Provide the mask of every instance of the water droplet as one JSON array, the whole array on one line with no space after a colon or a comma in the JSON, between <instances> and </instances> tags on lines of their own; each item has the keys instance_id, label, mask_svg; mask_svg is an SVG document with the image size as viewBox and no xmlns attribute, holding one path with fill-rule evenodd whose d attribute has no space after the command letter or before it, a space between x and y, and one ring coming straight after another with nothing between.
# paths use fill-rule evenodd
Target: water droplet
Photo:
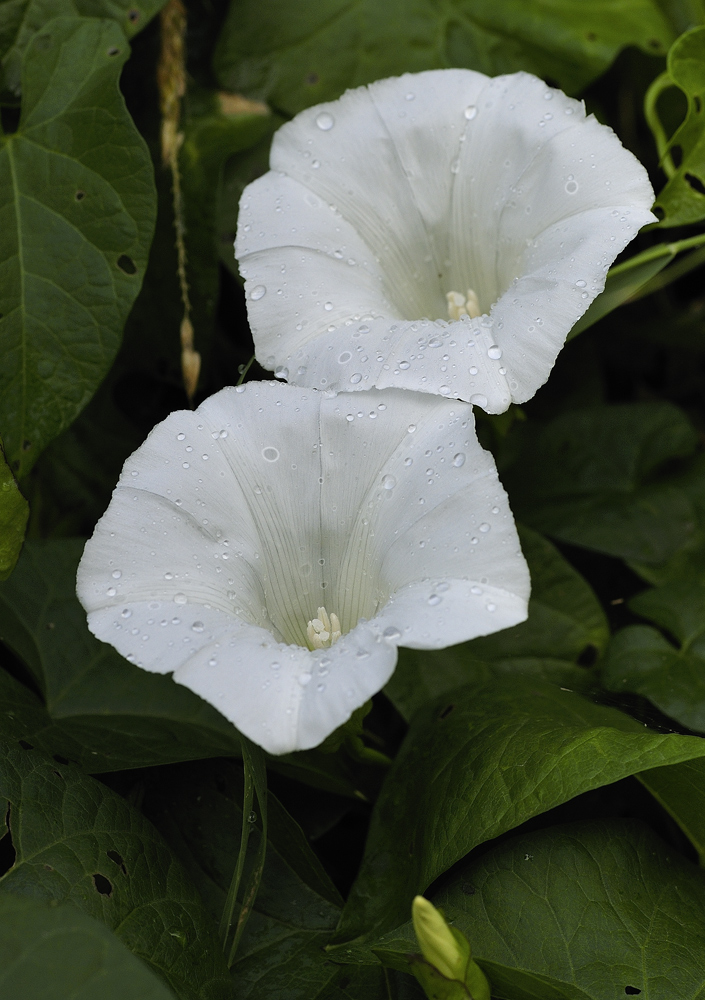
<instances>
[{"instance_id":1,"label":"water droplet","mask_svg":"<svg viewBox=\"0 0 705 1000\"><path fill-rule=\"evenodd\" d=\"M364 659L369 658L370 654L368 650L359 649L356 654L356 658L360 659Z\"/></svg>"},{"instance_id":2,"label":"water droplet","mask_svg":"<svg viewBox=\"0 0 705 1000\"><path fill-rule=\"evenodd\" d=\"M262 456L266 461L270 462L274 462L278 460L280 456L280 453L278 449L272 446L268 446L262 450Z\"/></svg>"},{"instance_id":3,"label":"water droplet","mask_svg":"<svg viewBox=\"0 0 705 1000\"><path fill-rule=\"evenodd\" d=\"M469 368L469 373L471 376L475 376L479 373L477 367L473 366Z\"/></svg>"},{"instance_id":4,"label":"water droplet","mask_svg":"<svg viewBox=\"0 0 705 1000\"><path fill-rule=\"evenodd\" d=\"M383 632L383 637L390 640L394 640L401 637L401 632L397 627L391 626L386 628Z\"/></svg>"},{"instance_id":5,"label":"water droplet","mask_svg":"<svg viewBox=\"0 0 705 1000\"><path fill-rule=\"evenodd\" d=\"M335 121L332 115L327 112L320 112L316 118L316 126L323 131L328 131L335 125Z\"/></svg>"},{"instance_id":6,"label":"water droplet","mask_svg":"<svg viewBox=\"0 0 705 1000\"><path fill-rule=\"evenodd\" d=\"M493 360L499 360L502 356L502 352L501 348L497 345L491 345L487 351L488 357Z\"/></svg>"},{"instance_id":7,"label":"water droplet","mask_svg":"<svg viewBox=\"0 0 705 1000\"><path fill-rule=\"evenodd\" d=\"M113 587L109 587L106 592L108 597L112 597L116 596L117 590Z\"/></svg>"},{"instance_id":8,"label":"water droplet","mask_svg":"<svg viewBox=\"0 0 705 1000\"><path fill-rule=\"evenodd\" d=\"M187 598L185 594L181 593L178 593L174 595L173 601L178 605L185 605L187 602Z\"/></svg>"},{"instance_id":9,"label":"water droplet","mask_svg":"<svg viewBox=\"0 0 705 1000\"><path fill-rule=\"evenodd\" d=\"M439 337L432 337L428 343L428 348L437 348L443 345L442 339Z\"/></svg>"},{"instance_id":10,"label":"water droplet","mask_svg":"<svg viewBox=\"0 0 705 1000\"><path fill-rule=\"evenodd\" d=\"M401 370L408 370L411 364L407 361L402 361L398 363Z\"/></svg>"},{"instance_id":11,"label":"water droplet","mask_svg":"<svg viewBox=\"0 0 705 1000\"><path fill-rule=\"evenodd\" d=\"M199 633L204 631L204 626L203 622L199 621L194 621L191 627L192 631Z\"/></svg>"},{"instance_id":12,"label":"water droplet","mask_svg":"<svg viewBox=\"0 0 705 1000\"><path fill-rule=\"evenodd\" d=\"M304 673L299 675L298 681L301 686L307 686L310 682L312 678L312 673Z\"/></svg>"},{"instance_id":13,"label":"water droplet","mask_svg":"<svg viewBox=\"0 0 705 1000\"><path fill-rule=\"evenodd\" d=\"M466 457L464 453L457 453L454 457L452 462L453 466L458 468L463 466L466 460Z\"/></svg>"},{"instance_id":14,"label":"water droplet","mask_svg":"<svg viewBox=\"0 0 705 1000\"><path fill-rule=\"evenodd\" d=\"M442 395L446 395L450 394L451 390L447 385L441 385L439 388L439 393Z\"/></svg>"},{"instance_id":15,"label":"water droplet","mask_svg":"<svg viewBox=\"0 0 705 1000\"><path fill-rule=\"evenodd\" d=\"M395 477L391 475L385 475L382 480L382 485L385 490L392 490L395 486L397 481Z\"/></svg>"},{"instance_id":16,"label":"water droplet","mask_svg":"<svg viewBox=\"0 0 705 1000\"><path fill-rule=\"evenodd\" d=\"M357 384L362 380L362 376L361 373L355 373L351 376L349 381L353 384Z\"/></svg>"},{"instance_id":17,"label":"water droplet","mask_svg":"<svg viewBox=\"0 0 705 1000\"><path fill-rule=\"evenodd\" d=\"M352 422L355 419L354 414L350 414L350 413L346 415L346 419L348 422Z\"/></svg>"},{"instance_id":18,"label":"water droplet","mask_svg":"<svg viewBox=\"0 0 705 1000\"><path fill-rule=\"evenodd\" d=\"M251 811L248 815L247 819L248 823L252 824L256 823L257 819L257 814L253 811Z\"/></svg>"},{"instance_id":19,"label":"water droplet","mask_svg":"<svg viewBox=\"0 0 705 1000\"><path fill-rule=\"evenodd\" d=\"M213 667L217 666L217 658L213 657L208 660L208 665L209 667Z\"/></svg>"},{"instance_id":20,"label":"water droplet","mask_svg":"<svg viewBox=\"0 0 705 1000\"><path fill-rule=\"evenodd\" d=\"M128 608L126 608L121 612L121 616L123 619L127 619L131 617L132 613L132 611Z\"/></svg>"},{"instance_id":21,"label":"water droplet","mask_svg":"<svg viewBox=\"0 0 705 1000\"><path fill-rule=\"evenodd\" d=\"M182 431L181 433L177 434L177 440L182 441L185 439L185 435Z\"/></svg>"},{"instance_id":22,"label":"water droplet","mask_svg":"<svg viewBox=\"0 0 705 1000\"><path fill-rule=\"evenodd\" d=\"M415 424L409 424L407 429L408 433L413 433L416 431L417 427Z\"/></svg>"},{"instance_id":23,"label":"water droplet","mask_svg":"<svg viewBox=\"0 0 705 1000\"><path fill-rule=\"evenodd\" d=\"M486 533L490 531L490 524L486 522L484 522L479 525L479 531L483 533Z\"/></svg>"},{"instance_id":24,"label":"water droplet","mask_svg":"<svg viewBox=\"0 0 705 1000\"><path fill-rule=\"evenodd\" d=\"M464 112L464 116L468 121L472 120L476 117L477 113L477 107L473 105L470 105L465 108Z\"/></svg>"},{"instance_id":25,"label":"water droplet","mask_svg":"<svg viewBox=\"0 0 705 1000\"><path fill-rule=\"evenodd\" d=\"M576 286L580 288L585 288L587 284L585 280L580 279L575 282Z\"/></svg>"},{"instance_id":26,"label":"water droplet","mask_svg":"<svg viewBox=\"0 0 705 1000\"><path fill-rule=\"evenodd\" d=\"M275 378L285 380L288 378L289 372L287 368L279 366L274 372Z\"/></svg>"},{"instance_id":27,"label":"water droplet","mask_svg":"<svg viewBox=\"0 0 705 1000\"><path fill-rule=\"evenodd\" d=\"M257 301L264 297L266 293L266 287L263 285L256 285L250 293L250 300Z\"/></svg>"},{"instance_id":28,"label":"water droplet","mask_svg":"<svg viewBox=\"0 0 705 1000\"><path fill-rule=\"evenodd\" d=\"M276 661L275 661L270 664L271 669L276 671L280 669L280 663Z\"/></svg>"},{"instance_id":29,"label":"water droplet","mask_svg":"<svg viewBox=\"0 0 705 1000\"><path fill-rule=\"evenodd\" d=\"M405 99L408 101L411 101L415 99L415 94L411 92L410 92L405 95Z\"/></svg>"},{"instance_id":30,"label":"water droplet","mask_svg":"<svg viewBox=\"0 0 705 1000\"><path fill-rule=\"evenodd\" d=\"M477 586L473 586L472 588L471 586L471 593L474 595L481 595L483 592L481 588Z\"/></svg>"},{"instance_id":31,"label":"water droplet","mask_svg":"<svg viewBox=\"0 0 705 1000\"><path fill-rule=\"evenodd\" d=\"M352 355L350 351L344 351L339 355L338 359L338 363L344 364L350 361Z\"/></svg>"},{"instance_id":32,"label":"water droplet","mask_svg":"<svg viewBox=\"0 0 705 1000\"><path fill-rule=\"evenodd\" d=\"M326 311L330 311L334 308L332 302L328 301L324 304L324 308Z\"/></svg>"},{"instance_id":33,"label":"water droplet","mask_svg":"<svg viewBox=\"0 0 705 1000\"><path fill-rule=\"evenodd\" d=\"M565 188L566 193L570 194L574 194L578 191L579 187L578 183L574 179L570 179L565 184Z\"/></svg>"},{"instance_id":34,"label":"water droplet","mask_svg":"<svg viewBox=\"0 0 705 1000\"><path fill-rule=\"evenodd\" d=\"M113 579L120 579L122 575L121 571L116 569L111 574Z\"/></svg>"},{"instance_id":35,"label":"water droplet","mask_svg":"<svg viewBox=\"0 0 705 1000\"><path fill-rule=\"evenodd\" d=\"M314 159L311 164L312 169L319 169L320 165L320 161L318 159Z\"/></svg>"},{"instance_id":36,"label":"water droplet","mask_svg":"<svg viewBox=\"0 0 705 1000\"><path fill-rule=\"evenodd\" d=\"M488 399L485 395L478 393L470 396L470 403L478 406L482 408L486 407L488 403Z\"/></svg>"},{"instance_id":37,"label":"water droplet","mask_svg":"<svg viewBox=\"0 0 705 1000\"><path fill-rule=\"evenodd\" d=\"M184 462L183 464L182 462L182 468L187 469L191 468L190 467L190 465L188 462Z\"/></svg>"},{"instance_id":38,"label":"water droplet","mask_svg":"<svg viewBox=\"0 0 705 1000\"><path fill-rule=\"evenodd\" d=\"M436 606L442 602L442 598L440 595L433 593L435 594L431 594L427 601L428 604L432 606Z\"/></svg>"},{"instance_id":39,"label":"water droplet","mask_svg":"<svg viewBox=\"0 0 705 1000\"><path fill-rule=\"evenodd\" d=\"M486 606L487 611L489 612L493 612L497 609L495 604L490 602Z\"/></svg>"},{"instance_id":40,"label":"water droplet","mask_svg":"<svg viewBox=\"0 0 705 1000\"><path fill-rule=\"evenodd\" d=\"M326 686L324 683L320 683L316 685L316 690L320 693L324 692L326 690Z\"/></svg>"},{"instance_id":41,"label":"water droplet","mask_svg":"<svg viewBox=\"0 0 705 1000\"><path fill-rule=\"evenodd\" d=\"M451 173L456 175L459 171L460 167L460 159L456 157L451 163Z\"/></svg>"},{"instance_id":42,"label":"water droplet","mask_svg":"<svg viewBox=\"0 0 705 1000\"><path fill-rule=\"evenodd\" d=\"M413 464L413 460L411 457L407 457L404 461L404 465L407 467L411 466Z\"/></svg>"}]
</instances>

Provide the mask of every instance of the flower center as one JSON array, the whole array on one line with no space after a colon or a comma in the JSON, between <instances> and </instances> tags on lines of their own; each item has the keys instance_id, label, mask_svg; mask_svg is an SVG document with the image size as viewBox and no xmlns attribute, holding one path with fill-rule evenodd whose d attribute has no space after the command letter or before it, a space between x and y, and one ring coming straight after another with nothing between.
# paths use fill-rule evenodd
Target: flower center
<instances>
[{"instance_id":1,"label":"flower center","mask_svg":"<svg viewBox=\"0 0 705 1000\"><path fill-rule=\"evenodd\" d=\"M475 318L482 315L477 294L473 289L468 289L465 297L460 292L450 291L446 295L448 314L450 319L456 321L465 315L471 318Z\"/></svg>"},{"instance_id":2,"label":"flower center","mask_svg":"<svg viewBox=\"0 0 705 1000\"><path fill-rule=\"evenodd\" d=\"M317 617L309 621L307 627L307 635L309 648L313 650L331 647L341 636L341 627L337 614L331 613L329 617L324 606L317 609Z\"/></svg>"}]
</instances>

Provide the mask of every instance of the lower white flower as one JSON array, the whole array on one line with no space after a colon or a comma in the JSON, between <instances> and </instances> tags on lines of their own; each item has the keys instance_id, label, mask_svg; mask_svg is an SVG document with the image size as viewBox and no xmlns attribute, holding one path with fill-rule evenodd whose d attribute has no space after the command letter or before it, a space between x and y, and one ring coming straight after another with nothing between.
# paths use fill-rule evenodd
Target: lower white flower
<instances>
[{"instance_id":1,"label":"lower white flower","mask_svg":"<svg viewBox=\"0 0 705 1000\"><path fill-rule=\"evenodd\" d=\"M526 618L530 582L508 503L491 456L478 445L470 404L399 390L333 395L269 382L222 390L195 410L171 413L126 462L109 507L86 546L78 572L78 592L92 632L145 670L169 674L215 706L249 738L275 754L316 746L387 682L396 665L398 645L434 650L511 626Z\"/></svg>"},{"instance_id":2,"label":"lower white flower","mask_svg":"<svg viewBox=\"0 0 705 1000\"><path fill-rule=\"evenodd\" d=\"M236 245L259 362L295 384L340 390L399 387L469 400L493 413L529 399L546 379L570 329L603 288L608 267L644 224L657 220L649 210L654 196L645 170L611 130L585 114L585 106L525 72L493 78L469 70L451 69L409 74L346 92L339 100L304 110L277 132L271 148L270 171L247 187L242 197Z\"/></svg>"}]
</instances>

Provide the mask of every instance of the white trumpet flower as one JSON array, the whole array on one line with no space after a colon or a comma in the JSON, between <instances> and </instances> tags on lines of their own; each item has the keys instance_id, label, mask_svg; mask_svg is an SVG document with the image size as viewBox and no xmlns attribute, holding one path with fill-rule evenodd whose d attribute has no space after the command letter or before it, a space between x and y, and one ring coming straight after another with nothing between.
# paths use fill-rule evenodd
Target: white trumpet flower
<instances>
[{"instance_id":1,"label":"white trumpet flower","mask_svg":"<svg viewBox=\"0 0 705 1000\"><path fill-rule=\"evenodd\" d=\"M146 671L169 674L215 706L249 738L275 754L316 746L386 683L395 668L398 645L424 649L439 648L514 625L526 617L530 582L511 514L493 460L476 439L471 405L434 396L391 390L337 396L270 382L225 389L205 401L196 411L174 411L127 461L109 506L87 544L78 571L78 592L92 632Z\"/></svg>"},{"instance_id":2,"label":"white trumpet flower","mask_svg":"<svg viewBox=\"0 0 705 1000\"><path fill-rule=\"evenodd\" d=\"M494 414L531 397L546 379L568 332L603 288L608 267L644 224L652 221L653 192L644 169L609 128L586 116L584 106L526 72L490 78L474 71L448 69L387 79L345 93L339 100L305 110L279 130L272 145L269 172L246 188L241 201L236 247L259 362L292 383L336 390L399 387L469 400Z\"/></svg>"}]
</instances>

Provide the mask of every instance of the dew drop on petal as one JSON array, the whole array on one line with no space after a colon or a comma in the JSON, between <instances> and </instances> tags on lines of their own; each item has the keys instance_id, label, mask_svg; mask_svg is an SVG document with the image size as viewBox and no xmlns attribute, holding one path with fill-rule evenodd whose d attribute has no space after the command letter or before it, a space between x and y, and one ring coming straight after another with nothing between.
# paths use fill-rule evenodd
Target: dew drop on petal
<instances>
[{"instance_id":1,"label":"dew drop on petal","mask_svg":"<svg viewBox=\"0 0 705 1000\"><path fill-rule=\"evenodd\" d=\"M312 673L303 673L298 676L298 681L301 686L307 686L310 682L312 678Z\"/></svg>"},{"instance_id":2,"label":"dew drop on petal","mask_svg":"<svg viewBox=\"0 0 705 1000\"><path fill-rule=\"evenodd\" d=\"M266 287L260 284L254 287L250 293L250 300L257 301L264 297L266 293Z\"/></svg>"},{"instance_id":3,"label":"dew drop on petal","mask_svg":"<svg viewBox=\"0 0 705 1000\"><path fill-rule=\"evenodd\" d=\"M477 367L473 366L469 368L469 373L471 376L475 376L479 373Z\"/></svg>"},{"instance_id":4,"label":"dew drop on petal","mask_svg":"<svg viewBox=\"0 0 705 1000\"><path fill-rule=\"evenodd\" d=\"M578 191L579 187L578 183L574 179L570 178L566 183L564 188L567 194L574 194Z\"/></svg>"},{"instance_id":5,"label":"dew drop on petal","mask_svg":"<svg viewBox=\"0 0 705 1000\"><path fill-rule=\"evenodd\" d=\"M401 370L408 370L411 364L407 361L402 361L398 363Z\"/></svg>"},{"instance_id":6,"label":"dew drop on petal","mask_svg":"<svg viewBox=\"0 0 705 1000\"><path fill-rule=\"evenodd\" d=\"M339 355L338 359L338 363L343 364L349 362L352 357L351 351L344 351Z\"/></svg>"},{"instance_id":7,"label":"dew drop on petal","mask_svg":"<svg viewBox=\"0 0 705 1000\"><path fill-rule=\"evenodd\" d=\"M575 282L576 286L580 288L585 288L587 284L585 280L580 279Z\"/></svg>"},{"instance_id":8,"label":"dew drop on petal","mask_svg":"<svg viewBox=\"0 0 705 1000\"><path fill-rule=\"evenodd\" d=\"M121 616L123 619L127 619L132 616L132 612L130 609L126 608L121 612Z\"/></svg>"},{"instance_id":9,"label":"dew drop on petal","mask_svg":"<svg viewBox=\"0 0 705 1000\"><path fill-rule=\"evenodd\" d=\"M122 575L121 571L116 569L111 574L113 579L120 579Z\"/></svg>"},{"instance_id":10,"label":"dew drop on petal","mask_svg":"<svg viewBox=\"0 0 705 1000\"><path fill-rule=\"evenodd\" d=\"M486 533L490 531L490 527L489 523L485 522L484 522L479 525L479 531L483 533Z\"/></svg>"},{"instance_id":11,"label":"dew drop on petal","mask_svg":"<svg viewBox=\"0 0 705 1000\"><path fill-rule=\"evenodd\" d=\"M407 429L409 434L410 433L414 433L415 432L417 428L415 424L409 424Z\"/></svg>"},{"instance_id":12,"label":"dew drop on petal","mask_svg":"<svg viewBox=\"0 0 705 1000\"><path fill-rule=\"evenodd\" d=\"M471 589L471 593L474 595L481 595L483 591L482 590L481 588L477 586L473 586Z\"/></svg>"},{"instance_id":13,"label":"dew drop on petal","mask_svg":"<svg viewBox=\"0 0 705 1000\"><path fill-rule=\"evenodd\" d=\"M191 630L195 632L199 633L204 631L204 626L203 622L199 621L195 621L191 626Z\"/></svg>"},{"instance_id":14,"label":"dew drop on petal","mask_svg":"<svg viewBox=\"0 0 705 1000\"><path fill-rule=\"evenodd\" d=\"M116 596L117 590L113 587L109 587L106 592L107 596L112 597Z\"/></svg>"},{"instance_id":15,"label":"dew drop on petal","mask_svg":"<svg viewBox=\"0 0 705 1000\"><path fill-rule=\"evenodd\" d=\"M280 456L280 451L276 448L271 446L263 449L262 452L262 456L266 461L270 462L274 462L278 460Z\"/></svg>"},{"instance_id":16,"label":"dew drop on petal","mask_svg":"<svg viewBox=\"0 0 705 1000\"><path fill-rule=\"evenodd\" d=\"M278 367L274 372L274 376L278 379L285 380L288 378L289 372L286 367Z\"/></svg>"},{"instance_id":17,"label":"dew drop on petal","mask_svg":"<svg viewBox=\"0 0 705 1000\"><path fill-rule=\"evenodd\" d=\"M478 406L483 408L488 405L488 400L486 396L482 394L478 393L470 396L470 403Z\"/></svg>"},{"instance_id":18,"label":"dew drop on petal","mask_svg":"<svg viewBox=\"0 0 705 1000\"><path fill-rule=\"evenodd\" d=\"M487 611L489 612L493 612L497 609L495 604L490 602L486 606Z\"/></svg>"},{"instance_id":19,"label":"dew drop on petal","mask_svg":"<svg viewBox=\"0 0 705 1000\"><path fill-rule=\"evenodd\" d=\"M208 665L209 667L213 667L217 666L217 659L213 657L208 660Z\"/></svg>"},{"instance_id":20,"label":"dew drop on petal","mask_svg":"<svg viewBox=\"0 0 705 1000\"><path fill-rule=\"evenodd\" d=\"M353 373L355 374L351 375L349 381L353 384L360 384L358 383L362 380L362 376L361 373Z\"/></svg>"},{"instance_id":21,"label":"dew drop on petal","mask_svg":"<svg viewBox=\"0 0 705 1000\"><path fill-rule=\"evenodd\" d=\"M427 603L432 606L436 606L442 602L442 597L439 595L434 593L429 596Z\"/></svg>"},{"instance_id":22,"label":"dew drop on petal","mask_svg":"<svg viewBox=\"0 0 705 1000\"><path fill-rule=\"evenodd\" d=\"M401 637L401 632L397 627L391 626L386 628L383 632L383 637L390 640L394 640Z\"/></svg>"},{"instance_id":23,"label":"dew drop on petal","mask_svg":"<svg viewBox=\"0 0 705 1000\"><path fill-rule=\"evenodd\" d=\"M187 598L185 594L181 593L178 593L174 595L173 601L178 605L185 605L187 602Z\"/></svg>"},{"instance_id":24,"label":"dew drop on petal","mask_svg":"<svg viewBox=\"0 0 705 1000\"><path fill-rule=\"evenodd\" d=\"M439 388L439 393L442 395L449 395L451 391L451 389L446 385L441 385Z\"/></svg>"},{"instance_id":25,"label":"dew drop on petal","mask_svg":"<svg viewBox=\"0 0 705 1000\"><path fill-rule=\"evenodd\" d=\"M324 305L324 309L327 311L331 311L333 308L333 303L329 301L327 301Z\"/></svg>"},{"instance_id":26,"label":"dew drop on petal","mask_svg":"<svg viewBox=\"0 0 705 1000\"><path fill-rule=\"evenodd\" d=\"M349 414L346 415L346 419L348 422L352 422L355 418L354 415L349 413Z\"/></svg>"},{"instance_id":27,"label":"dew drop on petal","mask_svg":"<svg viewBox=\"0 0 705 1000\"><path fill-rule=\"evenodd\" d=\"M452 464L458 468L463 466L465 462L466 458L465 454L461 452L462 453L458 453L454 456Z\"/></svg>"},{"instance_id":28,"label":"dew drop on petal","mask_svg":"<svg viewBox=\"0 0 705 1000\"><path fill-rule=\"evenodd\" d=\"M404 461L404 465L408 467L412 465L413 464L413 460L411 457L407 457Z\"/></svg>"},{"instance_id":29,"label":"dew drop on petal","mask_svg":"<svg viewBox=\"0 0 705 1000\"><path fill-rule=\"evenodd\" d=\"M332 115L327 112L320 112L316 118L316 124L319 129L323 131L328 131L335 125L335 121Z\"/></svg>"},{"instance_id":30,"label":"dew drop on petal","mask_svg":"<svg viewBox=\"0 0 705 1000\"><path fill-rule=\"evenodd\" d=\"M185 439L185 435L182 431L181 433L177 434L177 439L178 441L182 441Z\"/></svg>"},{"instance_id":31,"label":"dew drop on petal","mask_svg":"<svg viewBox=\"0 0 705 1000\"><path fill-rule=\"evenodd\" d=\"M470 105L465 108L464 112L464 116L468 121L472 120L476 117L477 113L477 107L474 105Z\"/></svg>"},{"instance_id":32,"label":"dew drop on petal","mask_svg":"<svg viewBox=\"0 0 705 1000\"><path fill-rule=\"evenodd\" d=\"M497 345L491 345L487 351L488 357L493 360L499 360L502 356L502 352L501 348Z\"/></svg>"},{"instance_id":33,"label":"dew drop on petal","mask_svg":"<svg viewBox=\"0 0 705 1000\"><path fill-rule=\"evenodd\" d=\"M391 490L395 487L397 482L395 477L391 475L385 475L382 480L382 485L385 490Z\"/></svg>"}]
</instances>

